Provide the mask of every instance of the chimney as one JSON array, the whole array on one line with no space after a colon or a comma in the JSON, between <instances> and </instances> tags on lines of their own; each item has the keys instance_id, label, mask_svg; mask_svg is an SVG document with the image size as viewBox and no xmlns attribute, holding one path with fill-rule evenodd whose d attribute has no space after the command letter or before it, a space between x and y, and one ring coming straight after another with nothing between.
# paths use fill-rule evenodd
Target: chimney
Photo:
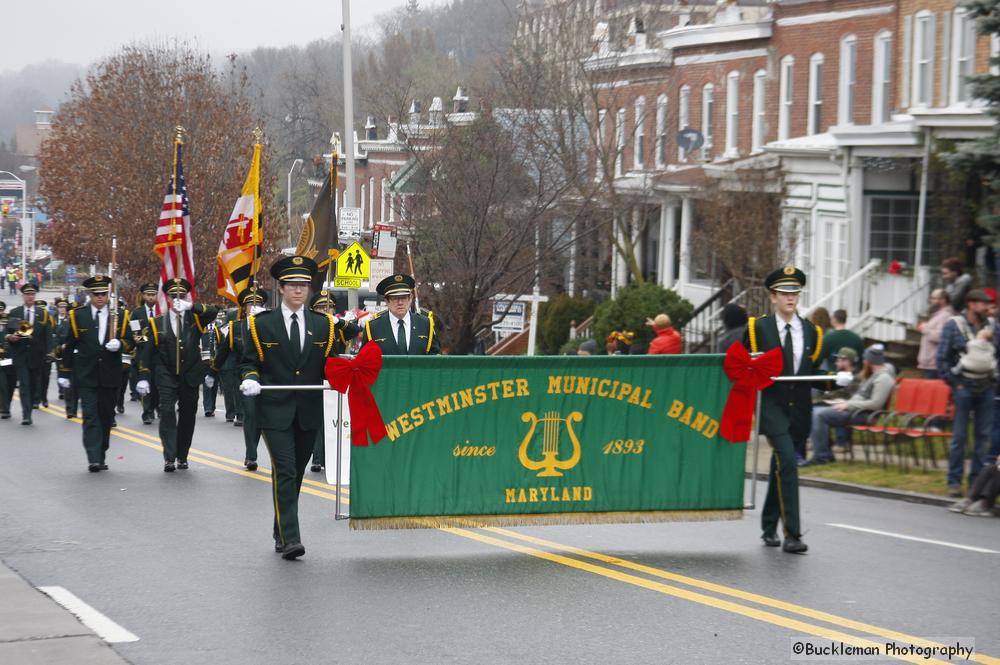
<instances>
[{"instance_id":1,"label":"chimney","mask_svg":"<svg viewBox=\"0 0 1000 665\"><path fill-rule=\"evenodd\" d=\"M420 100L414 99L409 110L409 117L410 115L409 124L412 126L419 126L421 120L422 104Z\"/></svg>"},{"instance_id":2,"label":"chimney","mask_svg":"<svg viewBox=\"0 0 1000 665\"><path fill-rule=\"evenodd\" d=\"M444 125L443 120L444 115L443 112L443 102L441 97L433 97L429 112L429 124L433 127L441 127Z\"/></svg>"},{"instance_id":3,"label":"chimney","mask_svg":"<svg viewBox=\"0 0 1000 665\"><path fill-rule=\"evenodd\" d=\"M679 5L680 5L675 14L676 21L675 22L674 27L679 28L685 27L691 23L691 16L688 0L680 0Z\"/></svg>"},{"instance_id":4,"label":"chimney","mask_svg":"<svg viewBox=\"0 0 1000 665\"><path fill-rule=\"evenodd\" d=\"M468 98L465 94L461 86L459 86L453 99L453 113L466 113L468 110Z\"/></svg>"},{"instance_id":5,"label":"chimney","mask_svg":"<svg viewBox=\"0 0 1000 665\"><path fill-rule=\"evenodd\" d=\"M646 50L646 36L642 20L640 17L637 16L630 19L627 35L627 43L630 50Z\"/></svg>"},{"instance_id":6,"label":"chimney","mask_svg":"<svg viewBox=\"0 0 1000 665\"><path fill-rule=\"evenodd\" d=\"M742 17L742 12L735 0L717 0L716 23L721 24L729 24L741 22Z\"/></svg>"},{"instance_id":7,"label":"chimney","mask_svg":"<svg viewBox=\"0 0 1000 665\"><path fill-rule=\"evenodd\" d=\"M374 116L368 115L366 120L365 131L365 136L366 140L373 141L377 140L377 128L375 122Z\"/></svg>"}]
</instances>

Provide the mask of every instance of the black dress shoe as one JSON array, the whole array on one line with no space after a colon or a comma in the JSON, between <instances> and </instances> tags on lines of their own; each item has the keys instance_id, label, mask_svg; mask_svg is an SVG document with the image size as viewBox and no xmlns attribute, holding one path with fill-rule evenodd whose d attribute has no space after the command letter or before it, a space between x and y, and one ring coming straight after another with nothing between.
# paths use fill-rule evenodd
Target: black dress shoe
<instances>
[{"instance_id":1,"label":"black dress shoe","mask_svg":"<svg viewBox=\"0 0 1000 665\"><path fill-rule=\"evenodd\" d=\"M29 418L25 419L22 419L21 424L22 425L26 426L28 425L32 425L32 420Z\"/></svg>"},{"instance_id":2,"label":"black dress shoe","mask_svg":"<svg viewBox=\"0 0 1000 665\"><path fill-rule=\"evenodd\" d=\"M258 468L258 464L256 460L249 460L249 459L244 462L245 466L248 471L256 471Z\"/></svg>"},{"instance_id":3,"label":"black dress shoe","mask_svg":"<svg viewBox=\"0 0 1000 665\"><path fill-rule=\"evenodd\" d=\"M145 425L149 425L152 424L153 420L152 419L147 417L143 417L141 422Z\"/></svg>"},{"instance_id":4,"label":"black dress shoe","mask_svg":"<svg viewBox=\"0 0 1000 665\"><path fill-rule=\"evenodd\" d=\"M115 428L117 427L117 423L115 418L112 418L111 425L110 423L110 428Z\"/></svg>"},{"instance_id":5,"label":"black dress shoe","mask_svg":"<svg viewBox=\"0 0 1000 665\"><path fill-rule=\"evenodd\" d=\"M214 417L214 411L207 411L204 413L205 417Z\"/></svg>"},{"instance_id":6,"label":"black dress shoe","mask_svg":"<svg viewBox=\"0 0 1000 665\"><path fill-rule=\"evenodd\" d=\"M242 427L243 425L243 421L239 419L237 419L233 421L233 425L236 427Z\"/></svg>"},{"instance_id":7,"label":"black dress shoe","mask_svg":"<svg viewBox=\"0 0 1000 665\"><path fill-rule=\"evenodd\" d=\"M47 401L43 401L41 405L43 407L47 408L49 407L49 403Z\"/></svg>"},{"instance_id":8,"label":"black dress shoe","mask_svg":"<svg viewBox=\"0 0 1000 665\"><path fill-rule=\"evenodd\" d=\"M164 472L171 473L169 472L174 472L176 468L175 464L173 461L169 461L164 463Z\"/></svg>"},{"instance_id":9,"label":"black dress shoe","mask_svg":"<svg viewBox=\"0 0 1000 665\"><path fill-rule=\"evenodd\" d=\"M0 419L10 419L11 415L8 413L2 413L4 414L0 414Z\"/></svg>"},{"instance_id":10,"label":"black dress shoe","mask_svg":"<svg viewBox=\"0 0 1000 665\"><path fill-rule=\"evenodd\" d=\"M274 546L275 552L280 553L283 551L283 546L281 543L279 539L275 538L274 541Z\"/></svg>"},{"instance_id":11,"label":"black dress shoe","mask_svg":"<svg viewBox=\"0 0 1000 665\"><path fill-rule=\"evenodd\" d=\"M226 422L229 423L233 422L234 418L229 416L226 417Z\"/></svg>"},{"instance_id":12,"label":"black dress shoe","mask_svg":"<svg viewBox=\"0 0 1000 665\"><path fill-rule=\"evenodd\" d=\"M185 460L179 460L176 465L177 470L187 470L189 467L188 462Z\"/></svg>"},{"instance_id":13,"label":"black dress shoe","mask_svg":"<svg viewBox=\"0 0 1000 665\"><path fill-rule=\"evenodd\" d=\"M300 543L287 543L282 550L282 558L286 560L293 560L305 554L305 547Z\"/></svg>"},{"instance_id":14,"label":"black dress shoe","mask_svg":"<svg viewBox=\"0 0 1000 665\"><path fill-rule=\"evenodd\" d=\"M809 547L798 538L791 536L785 538L782 548L782 552L797 554L805 554Z\"/></svg>"},{"instance_id":15,"label":"black dress shoe","mask_svg":"<svg viewBox=\"0 0 1000 665\"><path fill-rule=\"evenodd\" d=\"M100 462L100 469L103 470L108 470L108 466L107 464L102 462L101 464Z\"/></svg>"},{"instance_id":16,"label":"black dress shoe","mask_svg":"<svg viewBox=\"0 0 1000 665\"><path fill-rule=\"evenodd\" d=\"M71 419L76 418L76 414L75 413L67 412L66 417L67 419Z\"/></svg>"},{"instance_id":17,"label":"black dress shoe","mask_svg":"<svg viewBox=\"0 0 1000 665\"><path fill-rule=\"evenodd\" d=\"M311 471L317 473L323 471L324 468L323 465L317 464L312 464L311 467Z\"/></svg>"},{"instance_id":18,"label":"black dress shoe","mask_svg":"<svg viewBox=\"0 0 1000 665\"><path fill-rule=\"evenodd\" d=\"M122 406L117 406L116 409L117 413L120 414L124 414L124 407Z\"/></svg>"},{"instance_id":19,"label":"black dress shoe","mask_svg":"<svg viewBox=\"0 0 1000 665\"><path fill-rule=\"evenodd\" d=\"M100 471L102 467L102 465L98 463L92 463L88 465L88 471L92 473L95 473Z\"/></svg>"},{"instance_id":20,"label":"black dress shoe","mask_svg":"<svg viewBox=\"0 0 1000 665\"><path fill-rule=\"evenodd\" d=\"M777 547L781 546L781 540L775 534L771 533L764 533L761 537L765 545L769 547Z\"/></svg>"}]
</instances>

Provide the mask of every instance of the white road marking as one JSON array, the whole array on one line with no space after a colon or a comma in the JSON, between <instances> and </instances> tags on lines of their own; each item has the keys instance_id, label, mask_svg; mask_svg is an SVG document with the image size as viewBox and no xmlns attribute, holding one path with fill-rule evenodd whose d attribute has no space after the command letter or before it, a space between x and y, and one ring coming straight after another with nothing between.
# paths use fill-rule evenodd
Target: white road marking
<instances>
[{"instance_id":1,"label":"white road marking","mask_svg":"<svg viewBox=\"0 0 1000 665\"><path fill-rule=\"evenodd\" d=\"M138 641L139 637L127 630L64 588L59 586L37 587L43 592L80 619L82 623L91 629L106 642L111 643L131 642Z\"/></svg>"},{"instance_id":2,"label":"white road marking","mask_svg":"<svg viewBox=\"0 0 1000 665\"><path fill-rule=\"evenodd\" d=\"M834 523L826 523L827 526L886 536L906 540L919 542L943 546L986 554L1000 554L1000 551L948 542L923 538L896 533L861 527L844 524Z\"/></svg>"}]
</instances>

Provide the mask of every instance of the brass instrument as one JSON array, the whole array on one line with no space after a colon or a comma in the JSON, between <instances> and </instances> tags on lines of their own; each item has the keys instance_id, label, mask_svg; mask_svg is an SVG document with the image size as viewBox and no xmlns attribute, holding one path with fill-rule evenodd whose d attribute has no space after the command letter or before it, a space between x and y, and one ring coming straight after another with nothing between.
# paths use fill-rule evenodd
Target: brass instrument
<instances>
[{"instance_id":1,"label":"brass instrument","mask_svg":"<svg viewBox=\"0 0 1000 665\"><path fill-rule=\"evenodd\" d=\"M61 362L62 358L62 353L65 347L65 344L60 344L54 348L46 354L46 358L48 361L56 363Z\"/></svg>"},{"instance_id":2,"label":"brass instrument","mask_svg":"<svg viewBox=\"0 0 1000 665\"><path fill-rule=\"evenodd\" d=\"M19 329L12 334L22 337L29 337L33 336L33 327L29 321L25 320L21 320L19 325Z\"/></svg>"}]
</instances>

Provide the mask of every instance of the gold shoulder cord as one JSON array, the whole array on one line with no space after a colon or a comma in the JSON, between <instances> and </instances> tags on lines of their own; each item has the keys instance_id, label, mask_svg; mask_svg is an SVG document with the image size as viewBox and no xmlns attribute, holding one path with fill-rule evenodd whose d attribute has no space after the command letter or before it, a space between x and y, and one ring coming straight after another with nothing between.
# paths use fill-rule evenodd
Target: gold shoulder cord
<instances>
[{"instance_id":1,"label":"gold shoulder cord","mask_svg":"<svg viewBox=\"0 0 1000 665\"><path fill-rule=\"evenodd\" d=\"M251 337L258 354L259 360L262 364L264 361L264 353L258 338L255 319L256 315L250 315L247 320Z\"/></svg>"},{"instance_id":2,"label":"gold shoulder cord","mask_svg":"<svg viewBox=\"0 0 1000 665\"><path fill-rule=\"evenodd\" d=\"M433 312L428 310L428 317L430 326L430 330L426 347L425 353L429 354L430 353L433 340L435 327L434 322Z\"/></svg>"},{"instance_id":3,"label":"gold shoulder cord","mask_svg":"<svg viewBox=\"0 0 1000 665\"><path fill-rule=\"evenodd\" d=\"M159 337L155 322L155 317L153 317L148 319L153 336L155 346L159 347Z\"/></svg>"},{"instance_id":4,"label":"gold shoulder cord","mask_svg":"<svg viewBox=\"0 0 1000 665\"><path fill-rule=\"evenodd\" d=\"M131 314L130 310L126 309L120 329L119 336L123 338L125 337L129 321L130 321Z\"/></svg>"},{"instance_id":5,"label":"gold shoulder cord","mask_svg":"<svg viewBox=\"0 0 1000 665\"><path fill-rule=\"evenodd\" d=\"M335 322L333 316L328 313L324 314L327 318L329 323L328 338L325 352L325 356L329 356L335 340Z\"/></svg>"},{"instance_id":6,"label":"gold shoulder cord","mask_svg":"<svg viewBox=\"0 0 1000 665\"><path fill-rule=\"evenodd\" d=\"M758 353L758 348L755 324L757 319L754 317L749 317L748 322L748 332L751 349L751 353Z\"/></svg>"},{"instance_id":7,"label":"gold shoulder cord","mask_svg":"<svg viewBox=\"0 0 1000 665\"><path fill-rule=\"evenodd\" d=\"M370 316L365 319L365 331L367 342L372 342L372 334L370 328L370 323L373 317Z\"/></svg>"},{"instance_id":8,"label":"gold shoulder cord","mask_svg":"<svg viewBox=\"0 0 1000 665\"><path fill-rule=\"evenodd\" d=\"M200 334L204 334L205 329L201 322L200 316L197 314L193 314L193 318L198 329Z\"/></svg>"},{"instance_id":9,"label":"gold shoulder cord","mask_svg":"<svg viewBox=\"0 0 1000 665\"><path fill-rule=\"evenodd\" d=\"M69 310L70 323L73 335L75 339L79 339L79 332L76 320L75 309Z\"/></svg>"},{"instance_id":10,"label":"gold shoulder cord","mask_svg":"<svg viewBox=\"0 0 1000 665\"><path fill-rule=\"evenodd\" d=\"M817 344L815 352L810 356L812 362L815 364L819 358L822 351L823 343L823 338L824 334L822 328L818 325L814 325L817 333Z\"/></svg>"}]
</instances>

